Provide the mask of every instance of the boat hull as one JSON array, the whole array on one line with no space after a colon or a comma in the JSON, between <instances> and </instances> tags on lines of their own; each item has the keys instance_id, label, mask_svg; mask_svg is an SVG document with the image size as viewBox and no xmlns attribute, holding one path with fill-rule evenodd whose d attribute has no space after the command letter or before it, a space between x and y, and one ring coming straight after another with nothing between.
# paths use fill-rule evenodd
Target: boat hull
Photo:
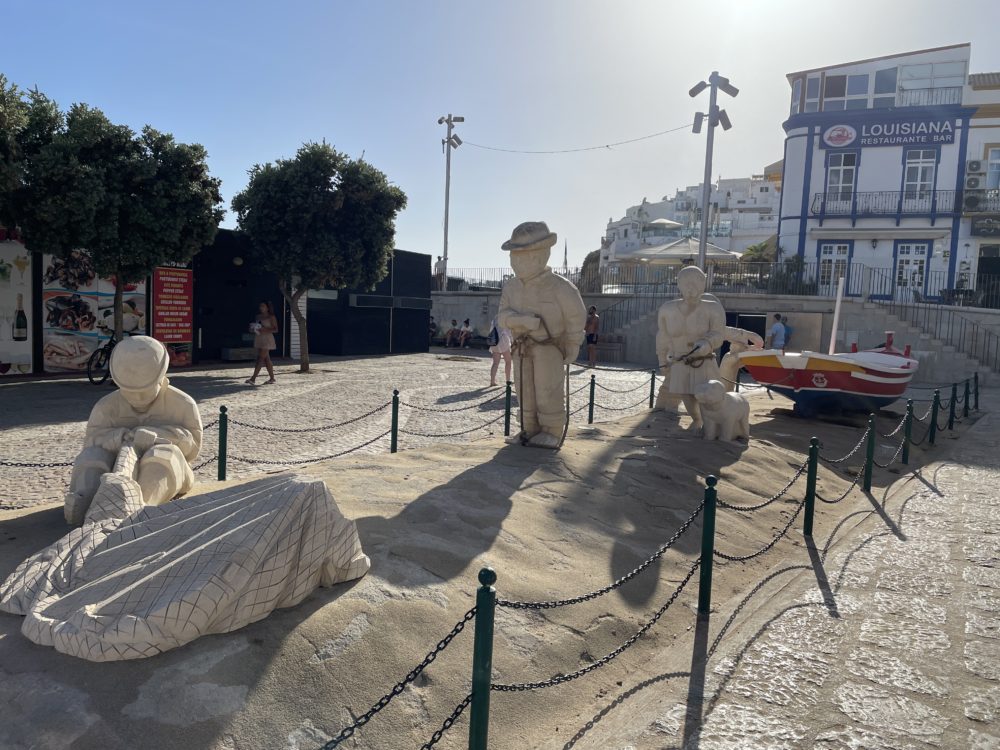
<instances>
[{"instance_id":1,"label":"boat hull","mask_svg":"<svg viewBox=\"0 0 1000 750\"><path fill-rule=\"evenodd\" d=\"M796 354L784 354L777 350L746 351L740 355L740 362L759 383L794 401L797 413L807 416L822 412L839 412L852 411L873 412L891 404L902 396L916 371L917 361L903 357L873 352L829 355L807 352Z\"/></svg>"}]
</instances>

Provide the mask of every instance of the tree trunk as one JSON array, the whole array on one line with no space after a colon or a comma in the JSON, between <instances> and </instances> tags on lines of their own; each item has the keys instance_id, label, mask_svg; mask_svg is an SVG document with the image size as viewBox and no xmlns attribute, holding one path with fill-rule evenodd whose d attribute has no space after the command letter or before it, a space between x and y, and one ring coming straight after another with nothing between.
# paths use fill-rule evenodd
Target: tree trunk
<instances>
[{"instance_id":1,"label":"tree trunk","mask_svg":"<svg viewBox=\"0 0 1000 750\"><path fill-rule=\"evenodd\" d=\"M115 278L115 289L113 305L114 315L114 331L116 340L120 342L124 336L123 327L123 291L124 283L121 270L119 266Z\"/></svg>"},{"instance_id":2,"label":"tree trunk","mask_svg":"<svg viewBox=\"0 0 1000 750\"><path fill-rule=\"evenodd\" d=\"M300 350L300 368L299 372L306 373L310 371L307 323L306 318L299 309L298 304L302 296L307 290L304 286L300 286L292 292L288 283L284 280L279 280L279 288L283 296L290 305L292 315L297 323L299 328Z\"/></svg>"}]
</instances>

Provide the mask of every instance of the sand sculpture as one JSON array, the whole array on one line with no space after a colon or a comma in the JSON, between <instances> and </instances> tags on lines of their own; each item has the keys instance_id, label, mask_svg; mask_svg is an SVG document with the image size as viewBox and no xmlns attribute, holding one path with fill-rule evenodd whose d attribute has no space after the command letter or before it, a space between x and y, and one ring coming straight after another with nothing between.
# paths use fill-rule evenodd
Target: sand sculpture
<instances>
[{"instance_id":1,"label":"sand sculpture","mask_svg":"<svg viewBox=\"0 0 1000 750\"><path fill-rule=\"evenodd\" d=\"M698 267L688 266L679 271L677 282L682 298L664 303L659 309L656 348L659 363L664 369L665 379L658 392L655 408L676 412L682 401L693 421L692 428L702 427L702 420L699 405L694 396L696 387L720 376L715 353L726 337L725 311L716 298L703 298L706 286L706 276Z\"/></svg>"},{"instance_id":2,"label":"sand sculpture","mask_svg":"<svg viewBox=\"0 0 1000 750\"><path fill-rule=\"evenodd\" d=\"M510 239L502 245L502 250L510 252L510 262L516 276L504 284L497 319L498 325L510 329L514 337L514 380L521 413L521 430L516 439L524 444L537 447L558 448L563 438L567 417L565 367L574 361L583 339L586 312L580 293L572 283L554 274L547 265L552 247L557 239L544 222L525 222L515 228Z\"/></svg>"},{"instance_id":3,"label":"sand sculpture","mask_svg":"<svg viewBox=\"0 0 1000 750\"><path fill-rule=\"evenodd\" d=\"M727 327L724 339L730 343L729 351L723 357L719 366L720 374L727 391L734 391L740 367L739 354L750 349L763 349L763 339L756 333L733 327Z\"/></svg>"},{"instance_id":4,"label":"sand sculpture","mask_svg":"<svg viewBox=\"0 0 1000 750\"><path fill-rule=\"evenodd\" d=\"M88 420L83 449L74 461L69 490L63 503L67 523L81 524L96 494L117 495L122 481L131 480L137 484L144 505L157 505L188 492L194 484L194 475L190 465L201 449L202 425L197 405L188 395L170 385L166 373L169 362L167 351L159 341L147 336L132 336L118 344L111 355L110 370L118 389L100 400L93 409ZM121 469L111 475L119 478L107 483L103 479L119 461L119 452L135 451L136 458L127 477Z\"/></svg>"},{"instance_id":5,"label":"sand sculpture","mask_svg":"<svg viewBox=\"0 0 1000 750\"><path fill-rule=\"evenodd\" d=\"M724 384L716 379L695 387L695 397L700 405L704 428L703 437L707 440L720 439L728 442L740 438L749 438L749 404L745 397L737 393L728 392Z\"/></svg>"},{"instance_id":6,"label":"sand sculpture","mask_svg":"<svg viewBox=\"0 0 1000 750\"><path fill-rule=\"evenodd\" d=\"M323 481L284 474L194 497L174 499L194 484L190 462L200 449L202 428L195 401L166 382L166 352L160 343L144 336L120 342L111 357L112 374L121 389L98 402L87 425L86 446L74 466L72 489L65 504L67 520L84 524L22 563L0 587L0 610L25 617L21 632L32 641L93 662L147 657L174 648L205 634L229 632L267 616L274 609L299 604L313 589L364 576L371 564L362 549L354 522L344 518Z\"/></svg>"}]
</instances>

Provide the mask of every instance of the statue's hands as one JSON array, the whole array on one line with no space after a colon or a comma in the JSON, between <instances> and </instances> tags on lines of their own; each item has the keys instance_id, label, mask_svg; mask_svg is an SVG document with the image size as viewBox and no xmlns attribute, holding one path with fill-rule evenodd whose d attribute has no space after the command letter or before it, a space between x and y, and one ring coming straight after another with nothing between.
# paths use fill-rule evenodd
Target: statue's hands
<instances>
[{"instance_id":1,"label":"statue's hands","mask_svg":"<svg viewBox=\"0 0 1000 750\"><path fill-rule=\"evenodd\" d=\"M696 357L706 357L713 353L713 349L710 342L703 340L696 341L696 348L691 356Z\"/></svg>"},{"instance_id":2,"label":"statue's hands","mask_svg":"<svg viewBox=\"0 0 1000 750\"><path fill-rule=\"evenodd\" d=\"M112 453L117 453L126 439L131 436L131 430L124 428L114 428L105 431L95 442L99 447Z\"/></svg>"},{"instance_id":3,"label":"statue's hands","mask_svg":"<svg viewBox=\"0 0 1000 750\"><path fill-rule=\"evenodd\" d=\"M141 455L150 449L159 437L155 431L145 428L136 428L133 443L137 453Z\"/></svg>"}]
</instances>

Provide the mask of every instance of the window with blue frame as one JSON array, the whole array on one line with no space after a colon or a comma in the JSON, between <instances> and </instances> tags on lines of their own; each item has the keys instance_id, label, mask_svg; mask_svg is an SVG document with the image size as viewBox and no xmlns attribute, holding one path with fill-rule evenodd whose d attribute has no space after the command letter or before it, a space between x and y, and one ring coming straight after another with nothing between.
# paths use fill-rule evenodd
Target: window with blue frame
<instances>
[{"instance_id":1,"label":"window with blue frame","mask_svg":"<svg viewBox=\"0 0 1000 750\"><path fill-rule=\"evenodd\" d=\"M988 148L987 156L986 188L995 191L1000 189L1000 148Z\"/></svg>"},{"instance_id":2,"label":"window with blue frame","mask_svg":"<svg viewBox=\"0 0 1000 750\"><path fill-rule=\"evenodd\" d=\"M827 76L825 80L823 108L824 111L863 109L867 108L868 102L870 78L869 74L857 74L855 75L847 75Z\"/></svg>"},{"instance_id":3,"label":"window with blue frame","mask_svg":"<svg viewBox=\"0 0 1000 750\"><path fill-rule=\"evenodd\" d=\"M799 78L794 80L792 88L792 93L790 113L791 115L795 115L799 113L800 109L802 89L802 79Z\"/></svg>"},{"instance_id":4,"label":"window with blue frame","mask_svg":"<svg viewBox=\"0 0 1000 750\"><path fill-rule=\"evenodd\" d=\"M920 291L923 287L926 267L926 261L929 247L927 242L919 243L900 243L897 247L896 270L896 286L900 288L908 288Z\"/></svg>"},{"instance_id":5,"label":"window with blue frame","mask_svg":"<svg viewBox=\"0 0 1000 750\"><path fill-rule=\"evenodd\" d=\"M876 71L874 79L873 95L872 104L873 108L883 108L894 107L896 103L897 83L897 67L888 68Z\"/></svg>"},{"instance_id":6,"label":"window with blue frame","mask_svg":"<svg viewBox=\"0 0 1000 750\"><path fill-rule=\"evenodd\" d=\"M819 76L812 76L807 78L806 85L806 94L804 112L815 112L819 111L820 88L820 80Z\"/></svg>"},{"instance_id":7,"label":"window with blue frame","mask_svg":"<svg viewBox=\"0 0 1000 750\"><path fill-rule=\"evenodd\" d=\"M854 191L858 153L849 152L847 153L833 153L828 156L827 201L850 201Z\"/></svg>"}]
</instances>

